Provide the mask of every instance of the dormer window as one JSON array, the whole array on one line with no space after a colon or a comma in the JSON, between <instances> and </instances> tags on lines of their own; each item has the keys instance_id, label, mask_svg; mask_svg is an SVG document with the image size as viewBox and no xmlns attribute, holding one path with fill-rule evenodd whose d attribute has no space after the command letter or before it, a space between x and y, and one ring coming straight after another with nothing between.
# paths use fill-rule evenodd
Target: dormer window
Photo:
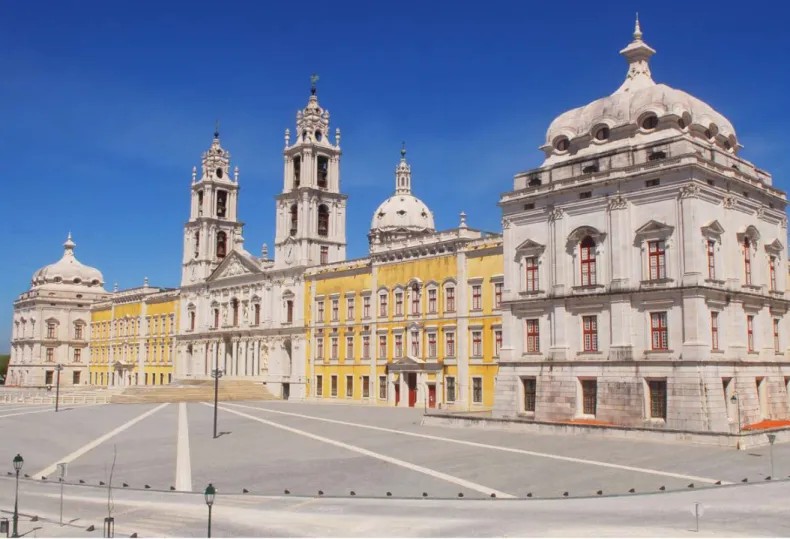
<instances>
[{"instance_id":1,"label":"dormer window","mask_svg":"<svg viewBox=\"0 0 790 539\"><path fill-rule=\"evenodd\" d=\"M610 134L610 130L608 126L603 126L598 129L595 133L595 139L599 141L604 141L609 139Z\"/></svg>"},{"instance_id":2,"label":"dormer window","mask_svg":"<svg viewBox=\"0 0 790 539\"><path fill-rule=\"evenodd\" d=\"M557 151L563 152L568 150L570 145L569 139L563 136L559 138L555 141L554 146Z\"/></svg>"},{"instance_id":3,"label":"dormer window","mask_svg":"<svg viewBox=\"0 0 790 539\"><path fill-rule=\"evenodd\" d=\"M654 114L650 114L643 118L641 123L641 127L646 130L651 130L656 128L658 124L658 117Z\"/></svg>"}]
</instances>

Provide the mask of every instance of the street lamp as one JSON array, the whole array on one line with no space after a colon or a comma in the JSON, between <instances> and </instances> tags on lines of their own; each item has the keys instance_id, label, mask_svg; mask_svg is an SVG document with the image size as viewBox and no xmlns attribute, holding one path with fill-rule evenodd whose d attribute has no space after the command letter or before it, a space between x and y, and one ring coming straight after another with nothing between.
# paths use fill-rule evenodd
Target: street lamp
<instances>
[{"instance_id":1,"label":"street lamp","mask_svg":"<svg viewBox=\"0 0 790 539\"><path fill-rule=\"evenodd\" d=\"M213 436L215 440L217 437L217 421L218 399L218 386L219 380L223 375L223 371L219 369L213 369L211 374L214 379L214 431Z\"/></svg>"},{"instance_id":2,"label":"street lamp","mask_svg":"<svg viewBox=\"0 0 790 539\"><path fill-rule=\"evenodd\" d=\"M738 427L738 433L739 439L738 437L736 448L740 449L741 422L740 408L739 403L737 396L737 393L733 393L731 397L730 402L737 407Z\"/></svg>"},{"instance_id":3,"label":"street lamp","mask_svg":"<svg viewBox=\"0 0 790 539\"><path fill-rule=\"evenodd\" d=\"M19 475L24 463L24 461L21 455L17 454L13 460L13 466L16 473L15 502L14 507L13 520L13 524L12 537L19 537L18 532L18 491Z\"/></svg>"},{"instance_id":4,"label":"street lamp","mask_svg":"<svg viewBox=\"0 0 790 539\"><path fill-rule=\"evenodd\" d=\"M769 440L770 449L770 453L771 473L770 475L772 479L774 476L774 466L773 447L776 437L776 435L771 433L772 434L767 434L768 442Z\"/></svg>"},{"instance_id":5,"label":"street lamp","mask_svg":"<svg viewBox=\"0 0 790 539\"><path fill-rule=\"evenodd\" d=\"M58 412L59 404L59 392L60 378L60 374L63 369L64 368L62 364L58 364L54 367L57 373L56 380L56 394L55 411Z\"/></svg>"},{"instance_id":6,"label":"street lamp","mask_svg":"<svg viewBox=\"0 0 790 539\"><path fill-rule=\"evenodd\" d=\"M208 508L208 530L207 537L210 538L211 536L211 530L212 508L214 501L216 490L210 482L204 491L205 501Z\"/></svg>"}]
</instances>

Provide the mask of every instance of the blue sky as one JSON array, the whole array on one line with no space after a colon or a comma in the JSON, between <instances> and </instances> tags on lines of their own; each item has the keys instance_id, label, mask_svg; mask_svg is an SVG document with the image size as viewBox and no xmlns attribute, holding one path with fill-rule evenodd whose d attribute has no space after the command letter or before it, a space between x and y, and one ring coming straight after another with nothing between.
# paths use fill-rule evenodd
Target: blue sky
<instances>
[{"instance_id":1,"label":"blue sky","mask_svg":"<svg viewBox=\"0 0 790 539\"><path fill-rule=\"evenodd\" d=\"M714 10L702 2L587 1L541 2L400 1L396 2L148 1L123 2L53 0L5 3L0 34L4 186L0 207L7 223L1 234L7 255L0 301L0 350L8 349L13 299L28 287L33 271L60 258L67 231L72 231L79 259L102 270L108 291L116 281L121 288L141 285L146 275L154 286L177 286L180 275L182 225L188 216L190 172L210 143L215 119L221 119L222 141L240 169L240 212L248 251L259 253L262 242L274 243L273 196L281 190L283 133L309 98L310 73L319 73L319 99L342 132L342 188L348 195L348 257L364 256L372 211L392 192L401 141L406 139L415 192L433 209L439 229L457 226L461 209L467 211L469 226L499 230L498 194L511 188L514 173L540 165L546 128L557 114L613 92L623 80L627 65L617 52L631 40L635 12L639 10L645 41L659 52L650 62L654 79L702 98L732 121L745 148L742 155L774 174L775 185L787 190L790 158L781 143L789 119L784 104L790 92L786 23L790 9L780 2L760 3L761 9L745 9L741 2L718 1Z\"/></svg>"}]
</instances>

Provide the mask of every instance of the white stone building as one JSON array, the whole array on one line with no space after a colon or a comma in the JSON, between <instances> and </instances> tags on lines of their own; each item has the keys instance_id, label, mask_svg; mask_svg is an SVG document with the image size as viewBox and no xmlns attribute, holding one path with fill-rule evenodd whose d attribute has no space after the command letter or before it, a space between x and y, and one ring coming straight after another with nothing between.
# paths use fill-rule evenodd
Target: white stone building
<instances>
[{"instance_id":1,"label":"white stone building","mask_svg":"<svg viewBox=\"0 0 790 539\"><path fill-rule=\"evenodd\" d=\"M90 309L92 303L108 298L110 294L103 289L104 280L100 270L79 263L74 254L75 245L70 234L64 245L64 254L60 260L40 269L33 274L30 289L20 295L14 303L14 309L9 369L6 386L43 386L56 383L56 366L62 365L60 384L65 386L88 384Z\"/></svg>"},{"instance_id":2,"label":"white stone building","mask_svg":"<svg viewBox=\"0 0 790 539\"><path fill-rule=\"evenodd\" d=\"M495 416L552 421L583 419L632 426L727 432L767 419L788 418L788 383L790 379L785 193L773 187L771 176L738 156L741 147L731 122L700 99L653 81L648 63L655 51L643 41L638 20L632 42L621 53L629 64L626 80L613 94L559 115L550 125L544 146L545 160L541 167L515 176L514 190L502 195L507 309L503 321L505 336L497 382Z\"/></svg>"},{"instance_id":3,"label":"white stone building","mask_svg":"<svg viewBox=\"0 0 790 539\"><path fill-rule=\"evenodd\" d=\"M185 227L180 327L176 378L209 378L213 369L220 368L226 377L264 381L273 393L300 398L305 396L304 272L307 267L345 259L346 247L345 213L347 196L340 192L340 131L336 131L334 143L329 141L329 112L320 107L314 87L305 110L297 112L296 140L291 145L289 129L285 134L283 193L277 196L275 258L270 260L265 243L260 259L245 250L237 209L239 185L237 168L230 176L230 154L221 147L217 132L210 150L204 154L201 179L193 169L192 202L189 220Z\"/></svg>"}]
</instances>

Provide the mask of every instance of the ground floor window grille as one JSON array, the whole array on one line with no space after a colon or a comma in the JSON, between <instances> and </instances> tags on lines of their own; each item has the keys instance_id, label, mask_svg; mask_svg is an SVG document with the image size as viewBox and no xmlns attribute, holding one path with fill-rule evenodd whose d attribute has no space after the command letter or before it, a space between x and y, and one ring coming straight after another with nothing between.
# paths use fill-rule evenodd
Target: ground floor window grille
<instances>
[{"instance_id":1,"label":"ground floor window grille","mask_svg":"<svg viewBox=\"0 0 790 539\"><path fill-rule=\"evenodd\" d=\"M597 380L582 380L583 415L596 415L597 395Z\"/></svg>"},{"instance_id":2,"label":"ground floor window grille","mask_svg":"<svg viewBox=\"0 0 790 539\"><path fill-rule=\"evenodd\" d=\"M650 395L650 408L651 418L662 419L666 420L667 398L667 385L665 380L652 380L648 382Z\"/></svg>"},{"instance_id":3,"label":"ground floor window grille","mask_svg":"<svg viewBox=\"0 0 790 539\"><path fill-rule=\"evenodd\" d=\"M446 401L449 403L456 401L456 392L455 377L446 377Z\"/></svg>"},{"instance_id":4,"label":"ground floor window grille","mask_svg":"<svg viewBox=\"0 0 790 539\"><path fill-rule=\"evenodd\" d=\"M536 378L524 378L522 382L524 393L524 412L535 412L536 404Z\"/></svg>"},{"instance_id":5,"label":"ground floor window grille","mask_svg":"<svg viewBox=\"0 0 790 539\"><path fill-rule=\"evenodd\" d=\"M369 398L369 387L370 377L368 376L362 376L362 397L365 398Z\"/></svg>"},{"instance_id":6,"label":"ground floor window grille","mask_svg":"<svg viewBox=\"0 0 790 539\"><path fill-rule=\"evenodd\" d=\"M476 377L472 379L473 384L472 393L473 403L478 404L482 404L483 400L483 391L482 378Z\"/></svg>"}]
</instances>

